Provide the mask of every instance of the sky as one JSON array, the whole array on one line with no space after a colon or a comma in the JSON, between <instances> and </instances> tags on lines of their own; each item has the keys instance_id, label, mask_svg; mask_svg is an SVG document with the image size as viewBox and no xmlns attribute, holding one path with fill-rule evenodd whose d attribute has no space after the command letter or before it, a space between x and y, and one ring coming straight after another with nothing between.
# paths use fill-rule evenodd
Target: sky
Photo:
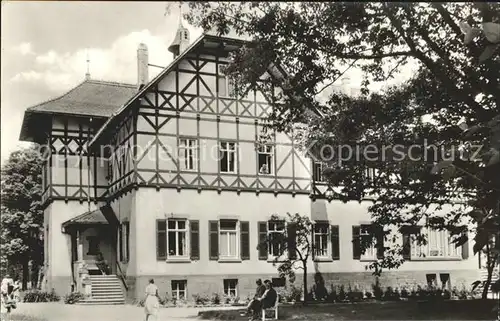
<instances>
[{"instance_id":1,"label":"sky","mask_svg":"<svg viewBox=\"0 0 500 321\"><path fill-rule=\"evenodd\" d=\"M1 158L2 165L11 152L28 144L18 141L24 111L29 107L61 95L84 80L87 67L87 51L90 62L89 69L92 79L136 83L137 72L136 57L137 45L142 42L148 46L150 64L165 66L174 59L167 49L175 35L179 20L179 9L174 3L165 17L167 2L35 2L1 1L1 47L2 51L1 70ZM191 27L184 21L184 25L189 29L192 42L203 33L201 29ZM150 67L150 78L154 77L162 69Z\"/></svg>"},{"instance_id":2,"label":"sky","mask_svg":"<svg viewBox=\"0 0 500 321\"><path fill-rule=\"evenodd\" d=\"M170 2L170 10L166 10L167 2L125 2L69 1L65 2L31 1L1 1L1 47L2 51L1 68L1 161L2 165L11 152L28 145L18 140L24 111L29 107L60 96L84 80L87 67L87 54L90 60L89 69L92 79L123 82L134 84L137 76L136 51L139 43L145 43L149 50L149 63L166 67L174 58L167 49L174 37L179 21L179 10L176 3ZM202 29L190 26L185 20L183 24L189 29L191 42L202 34ZM355 70L350 70L350 78L353 85L361 81L361 74ZM150 68L150 79L160 72L160 68ZM407 77L404 75L395 81L400 81Z\"/></svg>"}]
</instances>

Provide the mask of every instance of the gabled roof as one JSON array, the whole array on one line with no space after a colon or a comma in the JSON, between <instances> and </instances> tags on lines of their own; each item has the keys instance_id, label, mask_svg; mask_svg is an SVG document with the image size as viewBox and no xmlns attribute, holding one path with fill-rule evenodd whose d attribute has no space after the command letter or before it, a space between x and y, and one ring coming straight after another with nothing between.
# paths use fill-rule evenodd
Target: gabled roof
<instances>
[{"instance_id":1,"label":"gabled roof","mask_svg":"<svg viewBox=\"0 0 500 321\"><path fill-rule=\"evenodd\" d=\"M136 85L96 80L86 80L64 94L58 97L28 108L25 112L19 140L32 141L38 134L37 130L41 129L44 117L56 114L88 117L107 118L137 92Z\"/></svg>"},{"instance_id":2,"label":"gabled roof","mask_svg":"<svg viewBox=\"0 0 500 321\"><path fill-rule=\"evenodd\" d=\"M137 89L136 85L113 82L100 81L96 80L86 80L75 87L63 95L56 98L34 106L27 109L28 112L57 113L79 115L85 115L101 117L108 117L120 106L136 93Z\"/></svg>"},{"instance_id":3,"label":"gabled roof","mask_svg":"<svg viewBox=\"0 0 500 321\"><path fill-rule=\"evenodd\" d=\"M103 214L100 209L99 209L91 211L87 212L86 212L78 216L66 221L62 223L62 227L64 228L68 226L74 225L93 224L108 224L108 222Z\"/></svg>"},{"instance_id":4,"label":"gabled roof","mask_svg":"<svg viewBox=\"0 0 500 321\"><path fill-rule=\"evenodd\" d=\"M222 42L235 43L242 45L248 42L247 41L232 38L215 36L204 33L199 37L187 48L182 52L161 72L132 97L115 113L108 119L96 134L90 144L91 147L99 138L109 125L112 122L122 113L135 101L148 90L159 82L163 77L174 69L181 60L195 48L203 44L205 40L214 40Z\"/></svg>"},{"instance_id":5,"label":"gabled roof","mask_svg":"<svg viewBox=\"0 0 500 321\"><path fill-rule=\"evenodd\" d=\"M249 41L235 38L225 37L218 36L206 33L203 33L199 38L194 41L191 45L178 56L161 72L152 80L147 84L132 97L106 121L96 134L90 143L91 147L97 142L112 122L116 120L134 102L152 87L164 78L164 76L173 70L182 59L196 48L205 44L211 41L218 43L224 43L228 48L232 48L233 45L235 50L236 49L241 46L249 43ZM268 71L275 78L286 77L286 72L279 66L279 62L269 66ZM320 115L318 109L317 111L314 107L312 111L308 109L308 111L316 115Z\"/></svg>"}]
</instances>

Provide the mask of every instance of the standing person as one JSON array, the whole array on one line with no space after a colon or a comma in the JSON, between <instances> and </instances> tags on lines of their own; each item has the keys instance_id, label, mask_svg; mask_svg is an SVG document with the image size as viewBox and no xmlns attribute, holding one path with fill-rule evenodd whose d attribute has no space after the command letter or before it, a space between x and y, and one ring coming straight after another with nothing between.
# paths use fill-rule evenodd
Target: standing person
<instances>
[{"instance_id":1,"label":"standing person","mask_svg":"<svg viewBox=\"0 0 500 321\"><path fill-rule=\"evenodd\" d=\"M145 294L146 294L144 306L145 306L146 320L147 321L153 320L157 320L157 318L159 310L159 298L158 289L156 285L154 283L154 279L150 279L149 282L148 286L146 287Z\"/></svg>"},{"instance_id":2,"label":"standing person","mask_svg":"<svg viewBox=\"0 0 500 321\"><path fill-rule=\"evenodd\" d=\"M249 303L247 307L247 314L251 314L254 310L259 308L261 302L257 299L260 299L263 295L266 290L266 288L261 279L257 279L256 282L257 287L256 290L254 297Z\"/></svg>"},{"instance_id":3,"label":"standing person","mask_svg":"<svg viewBox=\"0 0 500 321\"><path fill-rule=\"evenodd\" d=\"M1 320L6 320L6 321L10 320L10 316L9 315L11 311L9 296L8 291L8 281L5 277L2 281L0 289L0 308Z\"/></svg>"}]
</instances>

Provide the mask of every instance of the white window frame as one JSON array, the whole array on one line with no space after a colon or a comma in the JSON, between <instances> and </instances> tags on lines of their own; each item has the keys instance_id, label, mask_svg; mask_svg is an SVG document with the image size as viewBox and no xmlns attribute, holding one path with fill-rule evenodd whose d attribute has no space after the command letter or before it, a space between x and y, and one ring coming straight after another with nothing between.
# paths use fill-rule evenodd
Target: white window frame
<instances>
[{"instance_id":1,"label":"white window frame","mask_svg":"<svg viewBox=\"0 0 500 321\"><path fill-rule=\"evenodd\" d=\"M269 144L259 144L258 146L257 155L257 159L259 175L273 175L274 173L274 146ZM266 158L266 163L261 166L260 165L260 156L265 154ZM261 170L265 166L268 168L267 173Z\"/></svg>"},{"instance_id":2,"label":"white window frame","mask_svg":"<svg viewBox=\"0 0 500 321\"><path fill-rule=\"evenodd\" d=\"M418 245L415 239L411 244L411 259L430 259L428 260L437 259L462 259L462 248L457 246L453 243L449 232L445 230L441 231L432 229L427 227L422 227L421 232L426 238L427 244Z\"/></svg>"},{"instance_id":3,"label":"white window frame","mask_svg":"<svg viewBox=\"0 0 500 321\"><path fill-rule=\"evenodd\" d=\"M332 251L331 244L331 233L330 224L328 223L315 223L313 226L313 231L314 253L314 257L317 258L331 258ZM321 253L317 253L320 248L318 246L318 242L316 242L316 236L319 235L326 238L326 249L321 248ZM322 227L326 228L326 233L320 232L322 233L317 233L316 228L318 227Z\"/></svg>"},{"instance_id":4,"label":"white window frame","mask_svg":"<svg viewBox=\"0 0 500 321\"><path fill-rule=\"evenodd\" d=\"M219 241L219 259L223 261L224 260L239 260L240 258L240 224L239 220L226 219L222 219L220 220L219 221L219 235L218 233ZM222 255L222 253L221 249L223 245L222 242L222 234L235 234L236 242L236 251L235 255L225 255L227 256ZM222 229L221 222L234 222L235 224L235 228L234 230L228 229ZM226 245L227 249L227 253L229 250L230 246L228 242ZM229 241L229 236L228 239Z\"/></svg>"},{"instance_id":5,"label":"white window frame","mask_svg":"<svg viewBox=\"0 0 500 321\"><path fill-rule=\"evenodd\" d=\"M193 138L185 137L181 137L179 140L179 163L181 170L188 171L198 171L198 143L197 139ZM193 160L192 161L193 167L189 169L189 159Z\"/></svg>"},{"instance_id":6,"label":"white window frame","mask_svg":"<svg viewBox=\"0 0 500 321\"><path fill-rule=\"evenodd\" d=\"M237 146L236 142L232 141L220 141L219 144L219 167L220 173L236 173L237 171L238 162L237 151ZM223 153L227 153L227 159L226 157L228 171L222 171ZM233 166L232 170L230 170L230 166L231 162L230 163L231 154L233 154Z\"/></svg>"},{"instance_id":7,"label":"white window frame","mask_svg":"<svg viewBox=\"0 0 500 321\"><path fill-rule=\"evenodd\" d=\"M176 300L187 300L187 280L172 280L171 284L172 290L172 298ZM179 297L181 293L185 294L183 298ZM184 285L184 289L182 290L180 286L180 285ZM178 288L174 288L174 285L178 286L176 287Z\"/></svg>"},{"instance_id":8,"label":"white window frame","mask_svg":"<svg viewBox=\"0 0 500 321\"><path fill-rule=\"evenodd\" d=\"M238 297L238 279L224 279L223 281L224 293L226 296L237 297ZM227 284L227 288L226 286Z\"/></svg>"},{"instance_id":9,"label":"white window frame","mask_svg":"<svg viewBox=\"0 0 500 321\"><path fill-rule=\"evenodd\" d=\"M371 247L366 248L365 252L361 254L360 260L377 260L377 249L376 244L372 243ZM365 238L369 238L373 241L374 237L373 235L369 233L369 229L370 225L366 224L362 224L361 226L360 224L360 243L362 243L362 240L365 236Z\"/></svg>"},{"instance_id":10,"label":"white window frame","mask_svg":"<svg viewBox=\"0 0 500 321\"><path fill-rule=\"evenodd\" d=\"M190 248L189 235L189 220L185 219L167 219L166 225L167 251L167 260L176 259L189 259ZM184 255L177 255L179 240L179 233L185 233L185 251ZM176 253L171 255L170 248L170 243L169 245L170 240L169 236L170 232L176 233L175 234L176 243L175 247ZM180 229L177 223L181 221L185 223L185 229ZM169 225L170 222L175 222L175 228L171 229Z\"/></svg>"},{"instance_id":11,"label":"white window frame","mask_svg":"<svg viewBox=\"0 0 500 321\"><path fill-rule=\"evenodd\" d=\"M218 93L219 97L230 98L236 98L237 96L234 91L234 81L220 69L223 67L228 65L219 65L218 76L217 82L219 86L219 91ZM219 79L222 79L220 78L224 79L224 90L225 90L224 94L220 94L220 86Z\"/></svg>"},{"instance_id":12,"label":"white window frame","mask_svg":"<svg viewBox=\"0 0 500 321\"><path fill-rule=\"evenodd\" d=\"M271 234L277 233L281 233L285 238L286 236L287 226L286 221L280 220L276 221L274 220L272 221L268 221L267 228L267 238L270 239ZM273 247L272 243L269 243L268 250L268 257L273 259L277 257L279 257L279 252L277 256L273 251L272 252ZM276 229L279 223L283 224L283 230ZM285 249L282 254L283 257L287 255L287 251ZM275 228L271 230L271 224L275 224Z\"/></svg>"}]
</instances>

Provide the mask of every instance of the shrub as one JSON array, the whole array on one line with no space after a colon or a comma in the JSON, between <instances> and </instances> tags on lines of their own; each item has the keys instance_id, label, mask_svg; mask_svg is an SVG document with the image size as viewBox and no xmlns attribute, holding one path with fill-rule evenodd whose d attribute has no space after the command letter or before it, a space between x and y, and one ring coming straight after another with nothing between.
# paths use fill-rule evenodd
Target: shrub
<instances>
[{"instance_id":1,"label":"shrub","mask_svg":"<svg viewBox=\"0 0 500 321\"><path fill-rule=\"evenodd\" d=\"M82 300L85 299L85 295L83 293L79 292L73 292L64 296L64 303L67 304L73 304Z\"/></svg>"},{"instance_id":2,"label":"shrub","mask_svg":"<svg viewBox=\"0 0 500 321\"><path fill-rule=\"evenodd\" d=\"M221 303L221 299L219 294L217 293L213 293L212 297L211 298L211 303L215 305L219 305Z\"/></svg>"},{"instance_id":3,"label":"shrub","mask_svg":"<svg viewBox=\"0 0 500 321\"><path fill-rule=\"evenodd\" d=\"M372 285L373 293L373 294L376 300L381 300L383 296L383 291L381 287L378 279L377 279L375 284Z\"/></svg>"},{"instance_id":4,"label":"shrub","mask_svg":"<svg viewBox=\"0 0 500 321\"><path fill-rule=\"evenodd\" d=\"M331 291L328 295L328 299L327 297L328 302L332 302L332 303L337 301L338 299L337 290L336 292L336 288L332 283L331 285Z\"/></svg>"},{"instance_id":5,"label":"shrub","mask_svg":"<svg viewBox=\"0 0 500 321\"><path fill-rule=\"evenodd\" d=\"M289 292L288 302L299 302L301 298L302 294L302 289L291 284Z\"/></svg>"},{"instance_id":6,"label":"shrub","mask_svg":"<svg viewBox=\"0 0 500 321\"><path fill-rule=\"evenodd\" d=\"M347 295L346 293L343 285L341 285L339 289L339 292L337 297L338 301L339 302L343 302L347 300Z\"/></svg>"},{"instance_id":7,"label":"shrub","mask_svg":"<svg viewBox=\"0 0 500 321\"><path fill-rule=\"evenodd\" d=\"M23 302L27 302L31 303L36 302L56 302L60 301L60 297L56 294L54 289L50 292L35 290L26 291L24 294Z\"/></svg>"},{"instance_id":8,"label":"shrub","mask_svg":"<svg viewBox=\"0 0 500 321\"><path fill-rule=\"evenodd\" d=\"M191 297L193 297L193 300L196 305L205 305L210 302L210 298L207 296L203 296L199 294L195 294Z\"/></svg>"},{"instance_id":9,"label":"shrub","mask_svg":"<svg viewBox=\"0 0 500 321\"><path fill-rule=\"evenodd\" d=\"M410 294L406 288L404 286L401 290L400 294L401 298L408 298Z\"/></svg>"},{"instance_id":10,"label":"shrub","mask_svg":"<svg viewBox=\"0 0 500 321\"><path fill-rule=\"evenodd\" d=\"M365 295L366 299L371 299L373 296L372 292L368 291L365 291Z\"/></svg>"}]
</instances>

